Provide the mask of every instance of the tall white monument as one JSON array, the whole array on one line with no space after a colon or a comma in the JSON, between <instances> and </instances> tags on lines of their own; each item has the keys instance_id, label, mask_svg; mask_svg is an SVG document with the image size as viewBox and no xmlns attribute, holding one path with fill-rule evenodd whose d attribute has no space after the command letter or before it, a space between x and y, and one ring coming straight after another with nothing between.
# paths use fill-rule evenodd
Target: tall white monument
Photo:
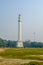
<instances>
[{"instance_id":1,"label":"tall white monument","mask_svg":"<svg viewBox=\"0 0 43 65\"><path fill-rule=\"evenodd\" d=\"M21 15L19 13L18 20L18 38L17 47L23 47L22 35L22 26Z\"/></svg>"}]
</instances>

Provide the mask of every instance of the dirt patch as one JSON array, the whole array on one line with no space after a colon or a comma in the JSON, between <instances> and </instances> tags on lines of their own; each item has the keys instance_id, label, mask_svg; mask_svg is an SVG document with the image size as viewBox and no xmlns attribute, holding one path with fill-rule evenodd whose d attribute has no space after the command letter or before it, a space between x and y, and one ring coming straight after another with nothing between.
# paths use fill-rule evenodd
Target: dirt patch
<instances>
[{"instance_id":1,"label":"dirt patch","mask_svg":"<svg viewBox=\"0 0 43 65\"><path fill-rule=\"evenodd\" d=\"M3 52L5 49L4 48L0 48L0 52Z\"/></svg>"},{"instance_id":2,"label":"dirt patch","mask_svg":"<svg viewBox=\"0 0 43 65\"><path fill-rule=\"evenodd\" d=\"M4 64L7 65L11 65L13 64L16 65L14 64L18 65L31 62L43 62L43 61L38 60L34 60L26 59L1 59L0 63L4 63L2 64L4 65ZM1 65L1 64L0 64L0 65Z\"/></svg>"}]
</instances>

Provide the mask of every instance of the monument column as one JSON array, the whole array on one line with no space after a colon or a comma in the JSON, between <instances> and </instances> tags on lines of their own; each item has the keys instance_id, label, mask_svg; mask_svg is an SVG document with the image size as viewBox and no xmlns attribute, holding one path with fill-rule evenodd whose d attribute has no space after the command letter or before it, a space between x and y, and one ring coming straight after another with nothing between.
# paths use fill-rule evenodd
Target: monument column
<instances>
[{"instance_id":1,"label":"monument column","mask_svg":"<svg viewBox=\"0 0 43 65\"><path fill-rule=\"evenodd\" d=\"M21 15L19 13L18 20L18 38L17 47L23 47L22 35L22 26Z\"/></svg>"}]
</instances>

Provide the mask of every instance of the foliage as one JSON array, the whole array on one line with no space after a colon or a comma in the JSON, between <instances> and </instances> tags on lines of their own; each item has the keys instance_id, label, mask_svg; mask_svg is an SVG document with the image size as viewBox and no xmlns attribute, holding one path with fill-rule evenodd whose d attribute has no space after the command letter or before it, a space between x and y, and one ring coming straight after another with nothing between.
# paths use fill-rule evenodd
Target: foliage
<instances>
[{"instance_id":1,"label":"foliage","mask_svg":"<svg viewBox=\"0 0 43 65\"><path fill-rule=\"evenodd\" d=\"M0 39L0 47L2 47L6 48L4 47L9 48L14 48L15 47L16 49L17 41L5 40L4 41L1 37ZM37 42L25 41L24 43L23 41L24 48L43 48L43 43L41 42Z\"/></svg>"}]
</instances>

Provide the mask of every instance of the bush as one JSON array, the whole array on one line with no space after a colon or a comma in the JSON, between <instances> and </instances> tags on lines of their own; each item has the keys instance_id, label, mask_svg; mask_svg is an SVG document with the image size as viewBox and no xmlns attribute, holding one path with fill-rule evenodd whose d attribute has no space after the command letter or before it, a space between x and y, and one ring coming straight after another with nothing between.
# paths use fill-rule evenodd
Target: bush
<instances>
[{"instance_id":1,"label":"bush","mask_svg":"<svg viewBox=\"0 0 43 65\"><path fill-rule=\"evenodd\" d=\"M23 65L41 65L37 62L31 62L29 63Z\"/></svg>"},{"instance_id":2,"label":"bush","mask_svg":"<svg viewBox=\"0 0 43 65\"><path fill-rule=\"evenodd\" d=\"M37 62L30 62L29 65L39 65L39 63Z\"/></svg>"}]
</instances>

